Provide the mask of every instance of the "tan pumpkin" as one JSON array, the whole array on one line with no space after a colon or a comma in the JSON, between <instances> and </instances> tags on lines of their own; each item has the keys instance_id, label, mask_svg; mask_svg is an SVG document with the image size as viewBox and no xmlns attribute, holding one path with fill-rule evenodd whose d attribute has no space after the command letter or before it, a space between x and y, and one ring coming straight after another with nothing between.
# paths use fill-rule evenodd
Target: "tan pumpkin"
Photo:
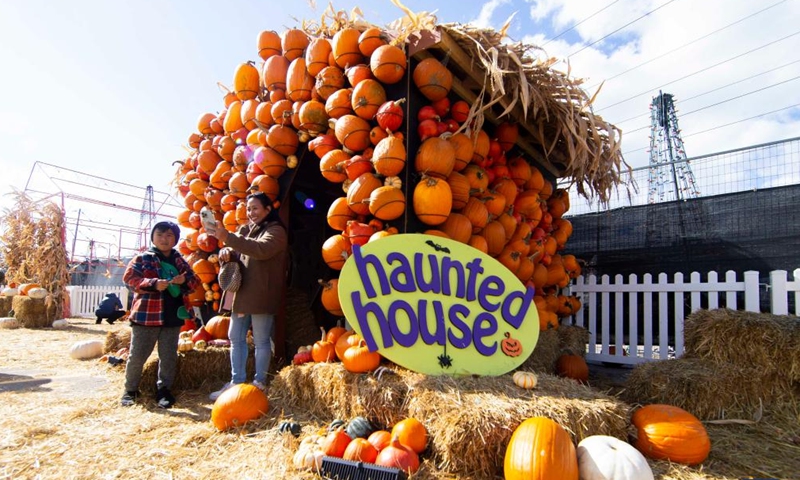
<instances>
[{"instance_id":1,"label":"tan pumpkin","mask_svg":"<svg viewBox=\"0 0 800 480\"><path fill-rule=\"evenodd\" d=\"M534 372L526 371L516 371L512 376L513 382L521 388L526 389L532 389L536 387L538 381L537 377Z\"/></svg>"},{"instance_id":2,"label":"tan pumpkin","mask_svg":"<svg viewBox=\"0 0 800 480\"><path fill-rule=\"evenodd\" d=\"M432 101L436 101L441 100L448 95L452 86L453 79L452 74L439 60L431 57L420 61L414 69L412 77L415 85L426 98Z\"/></svg>"},{"instance_id":3,"label":"tan pumpkin","mask_svg":"<svg viewBox=\"0 0 800 480\"><path fill-rule=\"evenodd\" d=\"M375 49L370 58L370 68L375 78L384 84L391 85L399 82L405 74L407 66L406 54L399 47L392 45L382 45Z\"/></svg>"},{"instance_id":4,"label":"tan pumpkin","mask_svg":"<svg viewBox=\"0 0 800 480\"><path fill-rule=\"evenodd\" d=\"M452 193L448 183L444 180L430 176L424 175L415 187L413 195L413 204L414 212L419 220L428 225L439 225L445 222L450 214L452 209Z\"/></svg>"}]
</instances>

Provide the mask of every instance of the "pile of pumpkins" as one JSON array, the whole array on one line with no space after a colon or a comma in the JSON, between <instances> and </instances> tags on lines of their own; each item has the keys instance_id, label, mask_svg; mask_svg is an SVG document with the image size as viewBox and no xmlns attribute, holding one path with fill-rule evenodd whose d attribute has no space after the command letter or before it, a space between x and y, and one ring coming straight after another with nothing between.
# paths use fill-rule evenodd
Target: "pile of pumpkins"
<instances>
[{"instance_id":1,"label":"pile of pumpkins","mask_svg":"<svg viewBox=\"0 0 800 480\"><path fill-rule=\"evenodd\" d=\"M26 296L35 299L42 299L46 297L49 292L38 283L23 283L18 285L12 282L0 291L0 295L5 296Z\"/></svg>"},{"instance_id":2,"label":"pile of pumpkins","mask_svg":"<svg viewBox=\"0 0 800 480\"><path fill-rule=\"evenodd\" d=\"M228 332L230 321L230 317L225 315L216 315L208 320L208 322L198 328L194 320L190 319L185 320L184 324L180 329L178 345L178 353L185 353L193 350L204 351L208 346L217 347L225 347L230 345L230 341L228 337Z\"/></svg>"},{"instance_id":3,"label":"pile of pumpkins","mask_svg":"<svg viewBox=\"0 0 800 480\"><path fill-rule=\"evenodd\" d=\"M176 216L181 226L190 230L177 246L203 280L204 286L194 297L197 302L219 302L220 292L214 278L219 265L210 259L221 245L204 231L198 212L206 206L230 232L247 222L244 199L249 192L262 191L275 201L280 195L279 178L297 165L301 143L319 159L320 176L343 187L343 195L329 205L327 223L335 232L322 245L321 257L333 270L340 270L355 245L400 232L392 223L404 216L409 202L416 217L425 225L424 233L449 237L470 245L498 259L523 282L536 287L542 328L557 328L559 317L570 315L581 307L577 298L558 295L558 291L581 272L575 256L560 254L573 230L563 215L570 207L567 191L555 188L538 169L513 150L519 130L515 123L502 123L491 132L473 127L469 104L451 95L452 73L434 57L419 61L410 73L404 44L397 44L388 32L376 27L345 26L331 35L312 36L298 27L281 32L265 31L257 36L257 53L262 61L241 63L234 71L233 88L224 95L221 112L201 114L188 142L191 152L176 170L177 186L186 208ZM408 73L427 103L407 113L405 98L388 98L386 87L402 81ZM405 115L415 115L420 123L416 132L405 131ZM420 146L416 152L405 151L411 136ZM400 177L418 179L415 185L404 185ZM410 167L415 175L404 175Z\"/></svg>"},{"instance_id":4,"label":"pile of pumpkins","mask_svg":"<svg viewBox=\"0 0 800 480\"><path fill-rule=\"evenodd\" d=\"M311 345L299 347L292 360L292 365L300 365L312 362L322 363L340 361L345 369L352 373L366 373L374 371L379 368L382 358L379 352L370 352L363 338L353 330L338 325L328 330L321 328L322 335L320 340Z\"/></svg>"}]
</instances>

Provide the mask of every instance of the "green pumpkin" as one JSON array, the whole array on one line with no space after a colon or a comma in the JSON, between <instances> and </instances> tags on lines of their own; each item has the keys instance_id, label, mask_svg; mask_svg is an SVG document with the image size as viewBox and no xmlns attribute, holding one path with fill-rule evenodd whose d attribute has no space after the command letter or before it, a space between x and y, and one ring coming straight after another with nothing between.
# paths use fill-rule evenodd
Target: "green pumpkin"
<instances>
[{"instance_id":1,"label":"green pumpkin","mask_svg":"<svg viewBox=\"0 0 800 480\"><path fill-rule=\"evenodd\" d=\"M335 419L329 424L328 428L328 432L331 432L339 429L343 429L346 425L345 421L341 419Z\"/></svg>"},{"instance_id":2,"label":"green pumpkin","mask_svg":"<svg viewBox=\"0 0 800 480\"><path fill-rule=\"evenodd\" d=\"M375 430L371 424L366 418L360 416L352 419L348 424L345 431L351 438L366 438Z\"/></svg>"},{"instance_id":3,"label":"green pumpkin","mask_svg":"<svg viewBox=\"0 0 800 480\"><path fill-rule=\"evenodd\" d=\"M292 421L283 421L278 425L278 430L282 433L291 433L295 437L299 437L301 432L302 428L300 424Z\"/></svg>"}]
</instances>

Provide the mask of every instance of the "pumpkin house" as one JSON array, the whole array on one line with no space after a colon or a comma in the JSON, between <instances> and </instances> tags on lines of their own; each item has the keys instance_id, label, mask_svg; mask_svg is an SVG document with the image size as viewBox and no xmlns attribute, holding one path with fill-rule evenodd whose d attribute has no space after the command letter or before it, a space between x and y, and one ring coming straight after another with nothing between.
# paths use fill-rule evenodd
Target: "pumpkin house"
<instances>
[{"instance_id":1,"label":"pumpkin house","mask_svg":"<svg viewBox=\"0 0 800 480\"><path fill-rule=\"evenodd\" d=\"M220 114L202 113L188 141L192 152L175 172L175 181L187 207L177 218L190 232L178 247L204 274L215 261L215 248L200 223L199 209L209 207L231 232L247 221L242 200L250 191L262 191L280 203L280 213L290 232L291 264L284 321L278 321L276 348L282 358L316 339L319 326L333 327L342 315L323 304L327 284L336 279L355 245L362 245L392 234L423 233L450 238L478 249L503 263L522 283L537 288L536 304L542 331L558 328L559 319L580 307L578 300L559 293L581 270L574 256L561 254L572 231L570 222L561 216L569 209L569 195L555 186L557 179L568 179L580 194L604 203L626 167L620 153L620 130L591 113L591 100L578 81L552 68L553 60L538 58L532 45L504 43L504 32L456 24L440 25L429 15L408 16L382 28L330 8L321 21L282 32L261 32L255 52L261 61L241 63L234 72L233 89L224 96ZM216 310L219 294L211 274L199 297Z\"/></svg>"}]
</instances>

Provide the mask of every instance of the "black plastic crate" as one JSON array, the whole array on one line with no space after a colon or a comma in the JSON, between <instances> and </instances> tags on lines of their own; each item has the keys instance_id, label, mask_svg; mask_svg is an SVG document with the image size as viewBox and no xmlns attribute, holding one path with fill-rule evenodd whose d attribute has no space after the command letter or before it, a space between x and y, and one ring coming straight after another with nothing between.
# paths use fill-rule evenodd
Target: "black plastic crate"
<instances>
[{"instance_id":1,"label":"black plastic crate","mask_svg":"<svg viewBox=\"0 0 800 480\"><path fill-rule=\"evenodd\" d=\"M407 480L407 475L401 470L396 468L380 466L374 464L347 460L335 457L324 456L322 462L320 474L325 478L333 480Z\"/></svg>"}]
</instances>

